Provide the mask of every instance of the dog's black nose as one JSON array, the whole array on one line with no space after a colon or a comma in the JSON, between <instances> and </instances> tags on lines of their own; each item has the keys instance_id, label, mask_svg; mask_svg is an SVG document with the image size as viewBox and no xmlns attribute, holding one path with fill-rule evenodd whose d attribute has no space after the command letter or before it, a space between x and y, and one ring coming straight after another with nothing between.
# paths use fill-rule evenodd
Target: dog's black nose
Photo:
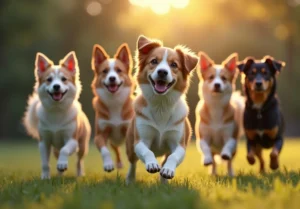
<instances>
[{"instance_id":1,"label":"dog's black nose","mask_svg":"<svg viewBox=\"0 0 300 209\"><path fill-rule=\"evenodd\" d=\"M164 77L168 75L168 72L165 70L161 69L157 71L157 72L159 76L160 77Z\"/></svg>"},{"instance_id":2,"label":"dog's black nose","mask_svg":"<svg viewBox=\"0 0 300 209\"><path fill-rule=\"evenodd\" d=\"M60 89L60 85L56 84L53 86L53 88L55 91L59 91Z\"/></svg>"},{"instance_id":3,"label":"dog's black nose","mask_svg":"<svg viewBox=\"0 0 300 209\"><path fill-rule=\"evenodd\" d=\"M215 89L220 89L221 86L220 83L215 83L214 85Z\"/></svg>"},{"instance_id":4,"label":"dog's black nose","mask_svg":"<svg viewBox=\"0 0 300 209\"><path fill-rule=\"evenodd\" d=\"M109 78L110 83L111 82L115 82L116 81L116 77L112 76L110 77Z\"/></svg>"},{"instance_id":5,"label":"dog's black nose","mask_svg":"<svg viewBox=\"0 0 300 209\"><path fill-rule=\"evenodd\" d=\"M257 81L255 84L257 88L261 88L262 86L262 82L261 81Z\"/></svg>"}]
</instances>

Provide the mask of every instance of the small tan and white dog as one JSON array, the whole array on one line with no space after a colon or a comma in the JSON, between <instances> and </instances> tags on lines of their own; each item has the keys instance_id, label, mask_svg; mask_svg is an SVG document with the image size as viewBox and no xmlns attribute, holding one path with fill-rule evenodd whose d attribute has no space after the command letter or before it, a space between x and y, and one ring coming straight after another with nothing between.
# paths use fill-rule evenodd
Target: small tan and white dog
<instances>
[{"instance_id":1,"label":"small tan and white dog","mask_svg":"<svg viewBox=\"0 0 300 209\"><path fill-rule=\"evenodd\" d=\"M94 79L92 83L92 89L94 94L93 105L96 114L95 123L95 143L102 156L104 171L111 172L115 168L110 152L107 147L108 141L116 154L116 168L122 168L123 166L120 155L119 147L125 140L126 132L129 124L134 114L132 103L133 95L134 83L131 75L132 71L132 59L130 50L127 44L122 44L117 51L114 58L109 58L109 56L102 47L98 45L94 45L92 57L92 68L94 72Z\"/></svg>"},{"instance_id":2,"label":"small tan and white dog","mask_svg":"<svg viewBox=\"0 0 300 209\"><path fill-rule=\"evenodd\" d=\"M136 60L137 68L136 77L141 93L134 101L135 116L132 121L128 130L126 140L126 151L130 163L130 167L128 172L126 182L129 183L135 180L136 163L139 158L146 166L146 170L150 173L155 173L160 171L161 179L163 182L174 177L176 168L184 159L186 146L191 136L191 130L190 123L187 117L189 112L189 109L185 98L185 94L189 86L189 79L191 71L196 68L198 61L198 57L196 56L186 48L181 46L177 46L173 49L164 47L160 41L148 39L144 36L139 36L137 43L137 52ZM157 156L166 156L161 168L156 159Z\"/></svg>"},{"instance_id":3,"label":"small tan and white dog","mask_svg":"<svg viewBox=\"0 0 300 209\"><path fill-rule=\"evenodd\" d=\"M242 133L242 122L244 106L244 97L239 94L241 93L235 90L235 84L238 71L236 70L238 58L236 53L231 54L221 65L217 65L203 52L199 52L200 62L200 69L198 73L200 81L198 91L200 99L195 111L196 115L195 132L198 147L202 153L203 157L203 163L205 166L212 165L211 175L217 175L216 166L215 155L220 155L223 160L227 160L228 175L233 176L232 160L235 154L238 140Z\"/></svg>"},{"instance_id":4,"label":"small tan and white dog","mask_svg":"<svg viewBox=\"0 0 300 209\"><path fill-rule=\"evenodd\" d=\"M42 164L42 173L41 178L44 179L50 178L49 158L52 146L54 149L54 154L57 159L57 169L61 175L68 167L68 156L78 151L77 172L78 177L84 175L84 163L83 159L88 150L88 143L90 139L91 128L88 119L82 110L81 105L78 100L81 92L81 84L79 78L79 68L75 52L71 52L64 57L59 63L59 65L55 65L43 53L37 53L35 64L35 74L36 82L33 94L29 97L27 109L23 119L23 123L29 135L35 138L39 141L39 147Z\"/></svg>"}]
</instances>

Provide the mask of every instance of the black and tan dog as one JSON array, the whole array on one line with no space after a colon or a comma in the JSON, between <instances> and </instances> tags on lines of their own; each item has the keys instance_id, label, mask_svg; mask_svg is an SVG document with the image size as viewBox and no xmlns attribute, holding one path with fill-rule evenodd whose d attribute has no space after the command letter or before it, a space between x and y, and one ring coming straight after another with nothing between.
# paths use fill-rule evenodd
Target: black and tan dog
<instances>
[{"instance_id":1,"label":"black and tan dog","mask_svg":"<svg viewBox=\"0 0 300 209\"><path fill-rule=\"evenodd\" d=\"M256 60L252 57L248 57L243 61L239 63L238 67L244 75L243 83L246 96L247 97L244 115L244 125L247 142L247 160L252 166L255 162L255 155L257 156L260 162L260 172L265 173L264 162L262 155L262 148L273 148L270 157L270 168L274 170L279 167L279 154L283 145L283 140L284 122L282 114L279 107L279 102L276 95L276 76L281 70L285 66L285 62L274 60L271 56L266 56L261 60Z\"/></svg>"}]
</instances>

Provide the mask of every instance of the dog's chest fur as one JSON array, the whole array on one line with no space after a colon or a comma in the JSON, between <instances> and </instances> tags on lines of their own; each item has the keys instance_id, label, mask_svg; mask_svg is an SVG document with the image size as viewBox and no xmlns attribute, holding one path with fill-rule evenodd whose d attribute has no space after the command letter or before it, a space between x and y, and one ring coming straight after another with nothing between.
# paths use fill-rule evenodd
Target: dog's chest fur
<instances>
[{"instance_id":1,"label":"dog's chest fur","mask_svg":"<svg viewBox=\"0 0 300 209\"><path fill-rule=\"evenodd\" d=\"M121 130L122 126L127 126L130 122L130 120L123 120L122 115L123 108L126 101L130 95L130 91L131 91L130 87L124 87L119 89L119 90L116 94L112 94L110 93L105 89L101 88L97 89L97 92L101 100L105 105L107 108L109 112L109 118L108 120L104 119L98 119L98 125L101 130L103 130L107 127L111 127L111 135L109 136L112 141L118 144L122 141L123 141L124 136L122 136Z\"/></svg>"},{"instance_id":2,"label":"dog's chest fur","mask_svg":"<svg viewBox=\"0 0 300 209\"><path fill-rule=\"evenodd\" d=\"M59 149L64 145L65 141L70 139L74 137L76 131L77 125L77 117L78 113L80 107L74 103L68 110L63 109L59 109L47 110L40 104L37 109L37 115L39 119L39 122L38 126L39 130L42 140L46 141L46 142L51 144L55 147Z\"/></svg>"},{"instance_id":3,"label":"dog's chest fur","mask_svg":"<svg viewBox=\"0 0 300 209\"><path fill-rule=\"evenodd\" d=\"M147 118L137 117L136 121L137 125L137 129L139 136L143 138L143 140L152 140L151 149L157 156L165 154L170 151L170 144L178 144L182 138L184 133L184 120L188 114L188 109L187 105L185 101L181 96L180 92L173 91L169 92L167 96L154 95L153 90L141 85L143 90L143 95L147 101L147 106L142 109L142 114ZM181 120L183 121L179 123L175 123Z\"/></svg>"}]
</instances>

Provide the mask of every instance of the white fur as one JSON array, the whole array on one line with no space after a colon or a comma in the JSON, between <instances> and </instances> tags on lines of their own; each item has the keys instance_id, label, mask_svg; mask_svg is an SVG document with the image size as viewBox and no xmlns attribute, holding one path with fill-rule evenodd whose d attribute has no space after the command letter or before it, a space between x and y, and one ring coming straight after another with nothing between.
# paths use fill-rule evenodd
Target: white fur
<instances>
[{"instance_id":1,"label":"white fur","mask_svg":"<svg viewBox=\"0 0 300 209\"><path fill-rule=\"evenodd\" d=\"M115 59L110 59L108 60L109 62L109 71L104 81L105 86L106 85L109 85L110 83L109 78L111 77L115 77L116 79L116 81L115 81L117 85L119 85L123 82L122 81L119 76L115 69L115 63L116 63Z\"/></svg>"},{"instance_id":2,"label":"white fur","mask_svg":"<svg viewBox=\"0 0 300 209\"><path fill-rule=\"evenodd\" d=\"M239 127L240 132L237 136L241 136L242 131L242 127L244 104L244 97L240 96L240 92L233 92L236 86L230 82L224 82L221 78L220 74L222 70L223 66L219 65L215 65L214 67L216 70L216 74L212 82L207 84L208 80L202 80L199 84L199 96L204 100L200 100L197 106L196 110L196 114L200 114L200 109L203 107L204 103L206 104L209 112L210 118L209 124L201 123L200 127L195 127L200 131L203 138L197 139L198 143L197 143L203 156L203 163L207 165L208 164L212 164L211 174L216 175L216 162L213 156L212 157L212 152L215 153L228 156L231 160L233 153L236 149L237 143L237 139L232 138L235 127L237 124ZM239 118L231 122L224 124L222 118L224 111L224 107L230 103L234 107L235 111L235 117L237 116ZM213 92L215 83L219 83L221 92L219 93ZM233 174L231 162L229 159L228 166L228 172L230 175ZM238 121L238 124L235 123Z\"/></svg>"},{"instance_id":3,"label":"white fur","mask_svg":"<svg viewBox=\"0 0 300 209\"><path fill-rule=\"evenodd\" d=\"M40 86L36 83L33 95L29 98L27 110L24 119L24 125L28 133L35 138L39 140L39 147L42 164L42 174L41 178L50 178L49 156L52 145L55 149L60 150L59 157L57 163L58 170L66 170L68 163L68 156L77 151L78 146L78 142L72 138L77 128L77 121L75 119L80 112L83 116L85 121L88 121L86 117L82 111L80 103L77 100L79 97L81 90L81 85L79 79L79 72L77 72L75 85L71 82L66 82L66 84L61 82L62 72L58 70L61 66L57 65L51 66L56 70L49 75L52 79L51 84L43 83ZM53 87L55 84L59 84L61 88L61 92L67 91L63 98L59 101L54 101L51 97L48 92L53 92ZM87 132L85 140L88 142L90 137L90 123L84 125ZM80 164L78 173L83 173L82 166L82 158Z\"/></svg>"},{"instance_id":4,"label":"white fur","mask_svg":"<svg viewBox=\"0 0 300 209\"><path fill-rule=\"evenodd\" d=\"M166 79L167 82L169 83L173 81L173 79L171 69L168 62L167 57L168 59L168 50L166 49L162 60L156 67L154 71L151 75L151 77L153 80L157 80L159 78L158 74L158 70L166 70L168 73Z\"/></svg>"},{"instance_id":5,"label":"white fur","mask_svg":"<svg viewBox=\"0 0 300 209\"><path fill-rule=\"evenodd\" d=\"M103 88L99 88L96 90L103 103L105 104L109 111L110 115L110 119L108 120L102 119L98 120L98 125L100 129L100 130L104 130L108 125L112 127L111 135L107 137L109 137L111 142L115 145L120 145L124 140L122 136L121 135L121 130L120 130L123 125L127 125L129 124L131 120L123 120L121 116L124 104L126 100L129 96L131 91L130 87L123 87L121 86L119 90L116 93L112 94L105 89Z\"/></svg>"},{"instance_id":6,"label":"white fur","mask_svg":"<svg viewBox=\"0 0 300 209\"><path fill-rule=\"evenodd\" d=\"M137 155L146 165L146 167L157 167L159 166L154 156L160 156L170 152L171 153L161 171L161 175L166 175L170 178L174 177L176 167L181 163L184 157L185 151L182 151L180 144L179 144L183 136L184 130L184 122L174 125L174 123L187 116L188 112L188 107L182 93L172 89L165 95L156 95L149 84L144 84L140 86L148 105L142 111L143 114L151 120L149 120L137 116L136 121L136 126L138 134L140 138L140 144L144 144L143 148L138 147L135 151ZM152 157L145 159L145 154Z\"/></svg>"},{"instance_id":7,"label":"white fur","mask_svg":"<svg viewBox=\"0 0 300 209\"><path fill-rule=\"evenodd\" d=\"M112 160L111 155L107 147L105 146L103 146L100 150L101 155L103 160L103 166L105 171L112 171L114 168L114 164Z\"/></svg>"}]
</instances>

